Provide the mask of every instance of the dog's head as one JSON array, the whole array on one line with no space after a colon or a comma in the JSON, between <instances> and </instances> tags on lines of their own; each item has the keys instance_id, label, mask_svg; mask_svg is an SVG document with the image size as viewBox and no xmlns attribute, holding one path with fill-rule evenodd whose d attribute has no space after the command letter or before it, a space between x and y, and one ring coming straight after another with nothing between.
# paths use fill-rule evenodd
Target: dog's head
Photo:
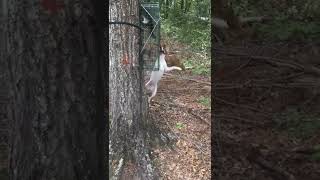
<instances>
[{"instance_id":1,"label":"dog's head","mask_svg":"<svg viewBox=\"0 0 320 180\"><path fill-rule=\"evenodd\" d=\"M160 53L167 54L166 48L165 44L161 43L160 46Z\"/></svg>"},{"instance_id":2,"label":"dog's head","mask_svg":"<svg viewBox=\"0 0 320 180\"><path fill-rule=\"evenodd\" d=\"M165 50L161 45L160 47L160 52L161 54L165 54Z\"/></svg>"}]
</instances>

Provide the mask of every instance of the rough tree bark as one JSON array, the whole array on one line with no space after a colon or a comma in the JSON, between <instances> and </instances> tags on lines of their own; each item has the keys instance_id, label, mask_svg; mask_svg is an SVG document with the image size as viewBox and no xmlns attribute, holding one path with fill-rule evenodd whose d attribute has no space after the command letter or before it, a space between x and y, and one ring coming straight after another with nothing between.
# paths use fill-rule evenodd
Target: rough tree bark
<instances>
[{"instance_id":1,"label":"rough tree bark","mask_svg":"<svg viewBox=\"0 0 320 180\"><path fill-rule=\"evenodd\" d=\"M8 51L6 55L10 73L10 89L11 93L10 116L11 124L10 139L9 174L11 180L81 180L106 179L104 165L105 157L104 146L104 132L106 124L103 114L104 95L103 76L104 67L101 52L101 33L98 29L97 12L92 1L88 0L76 1L61 1L66 4L56 4L52 1L26 0L17 0L8 2Z\"/></svg>"},{"instance_id":2,"label":"rough tree bark","mask_svg":"<svg viewBox=\"0 0 320 180\"><path fill-rule=\"evenodd\" d=\"M146 133L145 129L147 106L144 90L144 85L142 65L138 59L139 51L139 29L133 26L128 25L110 24L109 27L109 100L110 123L109 136L109 179L138 179L147 180L156 179L155 175L148 152L148 147L146 141ZM109 3L109 21L114 22L118 21L127 22L134 24L139 24L138 9L139 11L138 0L131 0L123 1L111 0ZM132 171L134 174L127 174Z\"/></svg>"},{"instance_id":3,"label":"rough tree bark","mask_svg":"<svg viewBox=\"0 0 320 180\"><path fill-rule=\"evenodd\" d=\"M0 4L0 179L7 179L7 171L8 149L8 144L7 146L8 140L8 117L7 113L8 97L8 71L6 66L5 55L4 53L6 49L6 38L5 31L6 9L6 1L1 1Z\"/></svg>"}]
</instances>

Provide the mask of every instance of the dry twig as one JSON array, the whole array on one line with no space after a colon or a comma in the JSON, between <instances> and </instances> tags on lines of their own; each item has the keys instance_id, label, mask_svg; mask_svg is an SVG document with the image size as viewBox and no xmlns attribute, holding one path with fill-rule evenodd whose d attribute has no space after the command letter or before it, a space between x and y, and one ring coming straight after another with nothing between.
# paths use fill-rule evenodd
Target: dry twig
<instances>
[{"instance_id":1,"label":"dry twig","mask_svg":"<svg viewBox=\"0 0 320 180\"><path fill-rule=\"evenodd\" d=\"M164 73L165 75L175 77L179 79L182 79L191 81L203 84L211 85L211 82L208 82L194 79L181 77L171 74Z\"/></svg>"},{"instance_id":2,"label":"dry twig","mask_svg":"<svg viewBox=\"0 0 320 180\"><path fill-rule=\"evenodd\" d=\"M218 97L214 96L214 101L216 100L229 105L238 107L252 110L258 112L259 112L267 116L270 116L271 114L271 113L263 111L259 109L246 105L234 104L236 103L229 102L225 100Z\"/></svg>"}]
</instances>

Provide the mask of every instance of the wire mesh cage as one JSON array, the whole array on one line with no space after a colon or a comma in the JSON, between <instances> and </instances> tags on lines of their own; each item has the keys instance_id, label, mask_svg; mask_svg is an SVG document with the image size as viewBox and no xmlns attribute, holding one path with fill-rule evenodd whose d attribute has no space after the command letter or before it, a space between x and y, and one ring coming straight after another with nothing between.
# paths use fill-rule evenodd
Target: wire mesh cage
<instances>
[{"instance_id":1,"label":"wire mesh cage","mask_svg":"<svg viewBox=\"0 0 320 180\"><path fill-rule=\"evenodd\" d=\"M144 65L143 68L148 71L149 70L158 70L160 65L159 60L160 38L160 7L159 2L154 1L152 2L142 2L140 8L140 27L142 28L141 35L142 41L142 45L140 55Z\"/></svg>"}]
</instances>

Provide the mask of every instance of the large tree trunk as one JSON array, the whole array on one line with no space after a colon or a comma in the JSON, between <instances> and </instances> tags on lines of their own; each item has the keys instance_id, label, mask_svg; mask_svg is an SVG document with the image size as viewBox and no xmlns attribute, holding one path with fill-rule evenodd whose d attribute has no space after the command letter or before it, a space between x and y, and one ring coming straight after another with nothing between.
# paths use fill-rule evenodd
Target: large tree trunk
<instances>
[{"instance_id":1,"label":"large tree trunk","mask_svg":"<svg viewBox=\"0 0 320 180\"><path fill-rule=\"evenodd\" d=\"M155 179L154 172L148 153L148 149L146 141L146 131L144 131L147 108L146 99L144 91L144 81L141 61L139 61L139 29L133 26L128 25L110 24L109 27L109 87L109 109L110 113L109 150L109 175L109 179L140 179L144 180ZM119 1L115 0L111 0L109 6L109 21L115 22L118 21L127 22L135 24L139 24L138 9L138 0ZM125 169L132 167L130 164L135 168L129 170ZM135 171L131 174L127 174L131 171Z\"/></svg>"},{"instance_id":2,"label":"large tree trunk","mask_svg":"<svg viewBox=\"0 0 320 180\"><path fill-rule=\"evenodd\" d=\"M10 133L10 175L12 180L80 180L106 179L104 165L105 158L103 133L106 125L103 116L104 92L102 71L105 71L101 55L101 46L97 19L92 1L87 0L77 1L68 1L64 8L55 13L47 10L36 0L15 0L8 3L8 55L7 63L9 64L12 100L10 117L12 125Z\"/></svg>"},{"instance_id":3,"label":"large tree trunk","mask_svg":"<svg viewBox=\"0 0 320 180\"><path fill-rule=\"evenodd\" d=\"M5 23L7 15L6 9L7 10L6 0L5 2L4 0L0 2L0 179L7 179L7 175L8 147L8 123L9 125L7 111L9 99L8 76L9 75L7 65L5 58L6 44L6 33L5 35L6 25Z\"/></svg>"}]
</instances>

